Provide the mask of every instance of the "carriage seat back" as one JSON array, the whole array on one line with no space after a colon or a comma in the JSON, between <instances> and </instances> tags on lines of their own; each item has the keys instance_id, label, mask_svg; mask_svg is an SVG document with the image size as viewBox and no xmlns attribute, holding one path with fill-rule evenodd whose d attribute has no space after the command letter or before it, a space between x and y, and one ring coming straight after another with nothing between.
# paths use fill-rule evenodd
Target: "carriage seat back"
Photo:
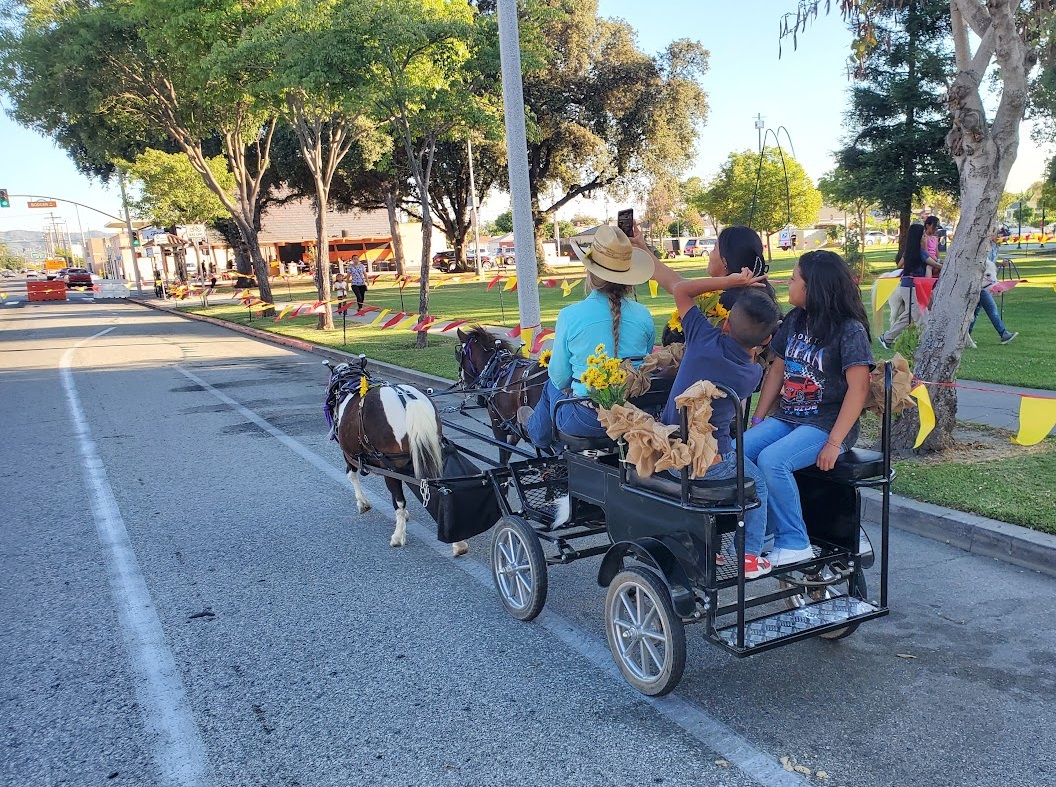
<instances>
[{"instance_id":1,"label":"carriage seat back","mask_svg":"<svg viewBox=\"0 0 1056 787\"><path fill-rule=\"evenodd\" d=\"M557 440L569 450L574 452L589 451L612 451L616 449L616 443L606 436L594 437L581 437L567 434L559 430L556 430Z\"/></svg>"},{"instance_id":2,"label":"carriage seat back","mask_svg":"<svg viewBox=\"0 0 1056 787\"><path fill-rule=\"evenodd\" d=\"M690 480L690 503L702 506L731 506L737 504L737 478L720 480L696 479ZM659 472L647 477L641 477L633 466L628 466L628 480L630 485L681 501L681 485L679 480L667 472ZM746 503L755 502L757 494L754 480L746 478L744 486Z\"/></svg>"}]
</instances>

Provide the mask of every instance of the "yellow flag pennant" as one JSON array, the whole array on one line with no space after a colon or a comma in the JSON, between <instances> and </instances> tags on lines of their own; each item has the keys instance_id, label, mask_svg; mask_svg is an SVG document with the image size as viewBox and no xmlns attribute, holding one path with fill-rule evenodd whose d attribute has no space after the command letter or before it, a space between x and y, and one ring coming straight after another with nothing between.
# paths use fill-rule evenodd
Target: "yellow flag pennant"
<instances>
[{"instance_id":1,"label":"yellow flag pennant","mask_svg":"<svg viewBox=\"0 0 1056 787\"><path fill-rule=\"evenodd\" d=\"M381 321L391 313L391 309L385 309L380 312L370 324L370 326L374 326L378 325Z\"/></svg>"},{"instance_id":2,"label":"yellow flag pennant","mask_svg":"<svg viewBox=\"0 0 1056 787\"><path fill-rule=\"evenodd\" d=\"M397 329L416 324L418 321L418 316L414 314L410 314L409 316L393 327Z\"/></svg>"},{"instance_id":3,"label":"yellow flag pennant","mask_svg":"<svg viewBox=\"0 0 1056 787\"><path fill-rule=\"evenodd\" d=\"M534 328L523 328L520 334L520 338L528 352L530 353L532 345L532 341L535 330Z\"/></svg>"},{"instance_id":4,"label":"yellow flag pennant","mask_svg":"<svg viewBox=\"0 0 1056 787\"><path fill-rule=\"evenodd\" d=\"M512 290L516 287L517 281L517 276L512 276L507 280L503 290L504 292Z\"/></svg>"},{"instance_id":5,"label":"yellow flag pennant","mask_svg":"<svg viewBox=\"0 0 1056 787\"><path fill-rule=\"evenodd\" d=\"M874 311L878 312L883 308L889 298L900 285L901 279L896 277L876 279L874 283Z\"/></svg>"},{"instance_id":6,"label":"yellow flag pennant","mask_svg":"<svg viewBox=\"0 0 1056 787\"><path fill-rule=\"evenodd\" d=\"M574 285L568 283L567 279L561 281L561 288L563 293L562 297L568 297L572 292Z\"/></svg>"},{"instance_id":7,"label":"yellow flag pennant","mask_svg":"<svg viewBox=\"0 0 1056 787\"><path fill-rule=\"evenodd\" d=\"M649 289L651 297L654 298L658 297L658 282L651 278L648 282Z\"/></svg>"},{"instance_id":8,"label":"yellow flag pennant","mask_svg":"<svg viewBox=\"0 0 1056 787\"><path fill-rule=\"evenodd\" d=\"M1019 430L1018 434L1012 438L1012 442L1024 446L1034 445L1042 441L1056 426L1056 398L1045 398L1022 396L1020 401Z\"/></svg>"},{"instance_id":9,"label":"yellow flag pennant","mask_svg":"<svg viewBox=\"0 0 1056 787\"><path fill-rule=\"evenodd\" d=\"M920 446L935 427L935 416L929 392L924 384L920 384L909 392L918 402L919 428L914 448L919 448Z\"/></svg>"}]
</instances>

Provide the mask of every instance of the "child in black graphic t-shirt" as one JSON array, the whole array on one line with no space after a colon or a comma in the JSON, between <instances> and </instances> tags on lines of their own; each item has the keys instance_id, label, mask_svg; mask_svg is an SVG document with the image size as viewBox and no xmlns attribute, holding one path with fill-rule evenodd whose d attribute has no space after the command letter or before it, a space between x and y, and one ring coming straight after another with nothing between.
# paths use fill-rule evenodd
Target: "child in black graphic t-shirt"
<instances>
[{"instance_id":1,"label":"child in black graphic t-shirt","mask_svg":"<svg viewBox=\"0 0 1056 787\"><path fill-rule=\"evenodd\" d=\"M814 251L801 256L789 284L789 301L793 308L770 344L776 357L765 379L756 412L766 414L777 404L777 409L769 418L754 417L745 438L745 454L763 472L768 490L768 521L775 530L775 548L768 558L773 567L809 559L812 555L793 471L815 464L822 470L831 470L840 454L854 445L858 435L858 421L869 390L869 373L873 360L867 319L860 293L843 258L831 251Z\"/></svg>"}]
</instances>

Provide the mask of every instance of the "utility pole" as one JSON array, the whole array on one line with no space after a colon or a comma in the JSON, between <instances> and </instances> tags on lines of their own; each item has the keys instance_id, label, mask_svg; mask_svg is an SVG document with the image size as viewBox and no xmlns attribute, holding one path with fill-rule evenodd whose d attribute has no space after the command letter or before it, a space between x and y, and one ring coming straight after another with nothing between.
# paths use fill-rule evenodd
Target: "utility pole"
<instances>
[{"instance_id":1,"label":"utility pole","mask_svg":"<svg viewBox=\"0 0 1056 787\"><path fill-rule=\"evenodd\" d=\"M763 131L765 127L763 116L759 112L754 124L757 131L758 139L758 150L761 154L763 147Z\"/></svg>"},{"instance_id":2,"label":"utility pole","mask_svg":"<svg viewBox=\"0 0 1056 787\"><path fill-rule=\"evenodd\" d=\"M137 294L143 296L142 280L139 274L138 267L137 249L133 242L134 232L131 221L123 175L120 170L118 171L120 188L130 252L132 258L133 272ZM123 266L123 256L122 258L122 268Z\"/></svg>"},{"instance_id":3,"label":"utility pole","mask_svg":"<svg viewBox=\"0 0 1056 787\"><path fill-rule=\"evenodd\" d=\"M540 311L537 276L538 272L531 202L518 22L517 13L517 0L497 0L502 85L510 186L515 242L520 326L538 331L540 324Z\"/></svg>"},{"instance_id":4,"label":"utility pole","mask_svg":"<svg viewBox=\"0 0 1056 787\"><path fill-rule=\"evenodd\" d=\"M79 207L75 204L75 209L82 250L82 262L85 268L87 268L88 262L88 251L85 240L85 236L83 230L83 226L79 214Z\"/></svg>"},{"instance_id":5,"label":"utility pole","mask_svg":"<svg viewBox=\"0 0 1056 787\"><path fill-rule=\"evenodd\" d=\"M467 146L469 166L471 210L471 215L474 238L474 259L476 270L478 276L482 275L482 261L480 252L479 231L477 200L475 186L472 142L471 138L467 138Z\"/></svg>"}]
</instances>

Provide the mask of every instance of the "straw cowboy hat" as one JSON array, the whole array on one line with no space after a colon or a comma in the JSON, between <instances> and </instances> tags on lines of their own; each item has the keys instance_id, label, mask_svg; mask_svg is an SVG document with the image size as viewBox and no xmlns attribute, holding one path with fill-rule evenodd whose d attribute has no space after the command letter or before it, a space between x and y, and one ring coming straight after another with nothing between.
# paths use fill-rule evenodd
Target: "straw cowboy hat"
<instances>
[{"instance_id":1,"label":"straw cowboy hat","mask_svg":"<svg viewBox=\"0 0 1056 787\"><path fill-rule=\"evenodd\" d=\"M652 277L654 270L654 262L650 254L632 245L626 235L620 229L604 224L595 231L590 251L579 255L585 269L598 278L610 282L628 285L642 284Z\"/></svg>"}]
</instances>

